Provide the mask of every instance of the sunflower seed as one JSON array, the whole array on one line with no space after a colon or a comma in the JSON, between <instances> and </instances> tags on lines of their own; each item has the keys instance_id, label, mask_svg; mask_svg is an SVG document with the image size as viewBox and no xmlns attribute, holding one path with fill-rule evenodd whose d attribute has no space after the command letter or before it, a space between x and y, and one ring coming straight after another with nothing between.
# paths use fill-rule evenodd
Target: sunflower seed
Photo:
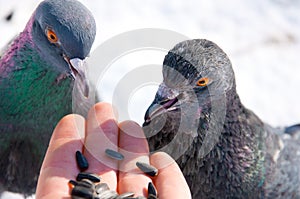
<instances>
[{"instance_id":1,"label":"sunflower seed","mask_svg":"<svg viewBox=\"0 0 300 199\"><path fill-rule=\"evenodd\" d=\"M84 197L76 196L71 196L72 199L86 199Z\"/></svg>"},{"instance_id":2,"label":"sunflower seed","mask_svg":"<svg viewBox=\"0 0 300 199\"><path fill-rule=\"evenodd\" d=\"M100 182L101 180L101 179L98 175L91 173L86 172L82 172L78 174L76 179L77 181L81 181L83 179L87 179L95 183Z\"/></svg>"},{"instance_id":3,"label":"sunflower seed","mask_svg":"<svg viewBox=\"0 0 300 199\"><path fill-rule=\"evenodd\" d=\"M80 151L76 151L76 161L78 166L81 171L83 171L87 169L89 165L88 164L88 163L85 157Z\"/></svg>"},{"instance_id":4,"label":"sunflower seed","mask_svg":"<svg viewBox=\"0 0 300 199\"><path fill-rule=\"evenodd\" d=\"M71 180L70 179L69 184L70 184L74 186L76 186L78 184L77 181Z\"/></svg>"},{"instance_id":5,"label":"sunflower seed","mask_svg":"<svg viewBox=\"0 0 300 199\"><path fill-rule=\"evenodd\" d=\"M110 149L106 149L105 151L106 155L110 157L111 158L118 160L123 160L124 158L124 156L120 153L116 151Z\"/></svg>"},{"instance_id":6,"label":"sunflower seed","mask_svg":"<svg viewBox=\"0 0 300 199\"><path fill-rule=\"evenodd\" d=\"M88 188L92 190L95 190L95 184L91 181L87 179L84 179L80 181L77 181L77 185L75 186L80 186Z\"/></svg>"},{"instance_id":7,"label":"sunflower seed","mask_svg":"<svg viewBox=\"0 0 300 199\"><path fill-rule=\"evenodd\" d=\"M93 190L90 189L82 186L76 186L72 189L71 194L73 199L73 196L76 196L89 199L93 199Z\"/></svg>"},{"instance_id":8,"label":"sunflower seed","mask_svg":"<svg viewBox=\"0 0 300 199\"><path fill-rule=\"evenodd\" d=\"M149 194L147 198L148 199L158 199L155 195Z\"/></svg>"},{"instance_id":9,"label":"sunflower seed","mask_svg":"<svg viewBox=\"0 0 300 199\"><path fill-rule=\"evenodd\" d=\"M109 190L105 190L107 191L102 192L99 194L98 195L99 198L104 199L115 199L118 195L116 191Z\"/></svg>"},{"instance_id":10,"label":"sunflower seed","mask_svg":"<svg viewBox=\"0 0 300 199\"><path fill-rule=\"evenodd\" d=\"M121 194L115 199L126 199L130 197L133 197L134 195L134 193L132 192L127 192L122 194Z\"/></svg>"},{"instance_id":11,"label":"sunflower seed","mask_svg":"<svg viewBox=\"0 0 300 199\"><path fill-rule=\"evenodd\" d=\"M152 195L156 197L157 196L157 192L155 187L154 186L152 182L149 182L148 185L148 199L150 195Z\"/></svg>"},{"instance_id":12,"label":"sunflower seed","mask_svg":"<svg viewBox=\"0 0 300 199\"><path fill-rule=\"evenodd\" d=\"M136 166L142 171L146 174L152 177L156 176L158 173L158 169L146 163L138 162L136 162Z\"/></svg>"},{"instance_id":13,"label":"sunflower seed","mask_svg":"<svg viewBox=\"0 0 300 199\"><path fill-rule=\"evenodd\" d=\"M109 190L109 188L107 184L105 183L100 183L96 185L95 188L96 193L100 194L101 193L105 191Z\"/></svg>"},{"instance_id":14,"label":"sunflower seed","mask_svg":"<svg viewBox=\"0 0 300 199\"><path fill-rule=\"evenodd\" d=\"M142 196L138 196L136 197L126 197L121 199L148 199ZM118 199L117 197L116 199Z\"/></svg>"},{"instance_id":15,"label":"sunflower seed","mask_svg":"<svg viewBox=\"0 0 300 199\"><path fill-rule=\"evenodd\" d=\"M14 13L13 9L12 11L8 13L5 17L6 22L7 21L11 21L12 17L13 18Z\"/></svg>"},{"instance_id":16,"label":"sunflower seed","mask_svg":"<svg viewBox=\"0 0 300 199\"><path fill-rule=\"evenodd\" d=\"M119 195L116 191L110 190L106 183L99 183L101 180L100 176L92 173L82 172L77 175L76 180L70 180L68 184L69 184L71 191L71 198L74 199L147 199L147 198L143 196L139 196L135 197L133 192L127 192ZM137 162L137 166L145 173L151 176L157 175L158 170L154 167L145 163ZM78 167L82 171L88 169L88 163L86 159L80 151L76 151L76 159ZM114 159L119 160L123 160L124 156L120 153L116 151L109 149L105 150L106 155ZM157 193L155 188L153 184L149 182L148 187L148 199L152 199L157 199Z\"/></svg>"},{"instance_id":17,"label":"sunflower seed","mask_svg":"<svg viewBox=\"0 0 300 199\"><path fill-rule=\"evenodd\" d=\"M128 196L130 197L120 197L120 195L115 198L116 199L136 199L136 197Z\"/></svg>"}]
</instances>

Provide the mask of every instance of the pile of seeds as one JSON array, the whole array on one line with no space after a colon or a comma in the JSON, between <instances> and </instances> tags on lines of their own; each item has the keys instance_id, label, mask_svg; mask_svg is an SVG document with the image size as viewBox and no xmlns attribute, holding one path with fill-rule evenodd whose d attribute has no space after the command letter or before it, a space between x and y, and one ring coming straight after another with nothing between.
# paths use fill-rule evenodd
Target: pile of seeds
<instances>
[{"instance_id":1,"label":"pile of seeds","mask_svg":"<svg viewBox=\"0 0 300 199\"><path fill-rule=\"evenodd\" d=\"M152 182L149 182L148 187L148 197L141 196L135 197L133 192L129 192L125 193L119 195L116 191L110 190L106 183L101 183L101 178L96 174L85 172L88 168L88 163L86 159L80 151L76 151L76 161L79 168L81 172L77 175L76 180L70 180L69 185L71 189L71 195L72 199L158 199L157 192ZM158 170L154 167L148 164L140 162L137 162L136 164L138 168L146 174L152 177L158 175ZM105 152L108 157L115 159L120 161L124 159L124 156L118 152L117 152L108 148Z\"/></svg>"}]
</instances>

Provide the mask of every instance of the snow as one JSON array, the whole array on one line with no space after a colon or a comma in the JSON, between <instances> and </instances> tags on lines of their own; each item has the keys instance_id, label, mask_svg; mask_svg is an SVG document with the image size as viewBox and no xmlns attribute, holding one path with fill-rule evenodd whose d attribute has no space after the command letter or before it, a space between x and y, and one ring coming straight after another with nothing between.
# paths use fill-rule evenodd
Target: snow
<instances>
[{"instance_id":1,"label":"snow","mask_svg":"<svg viewBox=\"0 0 300 199\"><path fill-rule=\"evenodd\" d=\"M267 0L263 1L257 0L248 1L230 0L205 0L175 1L149 0L139 1L129 0L125 1L117 0L106 1L102 0L95 1L89 0L81 0L94 14L98 28L97 35L93 50L114 36L133 30L141 28L157 28L171 30L192 38L204 38L214 41L227 53L231 60L236 74L237 88L244 105L255 112L264 121L275 126L284 126L300 122L299 92L300 80L300 68L298 58L300 50L300 0ZM165 51L143 49L136 52L127 53L112 61L110 67L98 80L101 84L99 88L103 100L111 101L116 90L116 86L126 74L140 66L150 64L158 66L162 64ZM0 47L4 46L11 38L23 29L29 17L39 1L33 0L26 0L22 1L14 0L7 1L0 0L0 22L1 32ZM122 102L123 109L129 112L119 119L133 119L141 123L144 112L153 99L157 84L157 80L142 85L131 92L127 102ZM3 19L13 10L15 16L8 22ZM118 96L118 103L122 100L122 96ZM14 196L6 197L6 195L2 198L17 198ZM121 48L124 43L119 43Z\"/></svg>"}]
</instances>

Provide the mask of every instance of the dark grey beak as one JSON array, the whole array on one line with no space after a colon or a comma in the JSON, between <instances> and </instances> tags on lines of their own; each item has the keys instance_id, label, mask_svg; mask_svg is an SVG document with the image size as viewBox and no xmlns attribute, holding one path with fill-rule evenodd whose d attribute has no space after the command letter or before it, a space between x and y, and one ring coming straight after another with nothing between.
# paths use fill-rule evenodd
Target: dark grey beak
<instances>
[{"instance_id":1,"label":"dark grey beak","mask_svg":"<svg viewBox=\"0 0 300 199\"><path fill-rule=\"evenodd\" d=\"M163 82L159 87L154 100L147 110L144 117L144 122L143 126L145 126L149 124L153 118L154 118L164 113L177 110L180 106L179 105L178 98L180 94L179 92L174 89L167 87Z\"/></svg>"},{"instance_id":2,"label":"dark grey beak","mask_svg":"<svg viewBox=\"0 0 300 199\"><path fill-rule=\"evenodd\" d=\"M174 105L178 102L178 98L177 97L170 99L166 98L162 98L161 96L156 95L156 97L152 104L150 105L145 114L144 118L144 122L143 126L145 126L149 124L153 118L154 118L166 112L172 111L178 109L178 106L172 106Z\"/></svg>"}]
</instances>

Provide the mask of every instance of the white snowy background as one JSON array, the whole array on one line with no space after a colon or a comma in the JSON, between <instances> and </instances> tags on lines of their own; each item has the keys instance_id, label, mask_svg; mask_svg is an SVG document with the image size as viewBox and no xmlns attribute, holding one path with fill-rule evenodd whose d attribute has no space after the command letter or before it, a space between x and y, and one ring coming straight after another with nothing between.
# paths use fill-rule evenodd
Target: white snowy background
<instances>
[{"instance_id":1,"label":"white snowy background","mask_svg":"<svg viewBox=\"0 0 300 199\"><path fill-rule=\"evenodd\" d=\"M244 105L255 112L262 120L274 126L282 126L300 123L299 91L300 87L300 66L299 61L300 53L300 0L243 0L189 0L183 1L143 0L139 1L129 0L112 0L108 1L100 0L96 1L88 0L80 1L91 10L95 17L97 25L97 36L93 49L113 36L139 28L160 28L175 31L191 38L205 38L216 42L228 55L231 59L236 76L238 92ZM0 49L7 44L12 37L22 31L31 14L40 1L34 0L26 0L22 1L14 0L0 0ZM103 80L104 88L101 93L102 99L110 102L115 83L127 73L124 69L141 64L147 64L152 63L159 64L163 62L164 53L157 55L154 51L150 61L148 55L132 54L126 59L115 64L123 69L114 74L109 73ZM132 99L128 104L129 118L121 119L132 119L141 123L146 109L154 97L156 86L144 87L132 94ZM2 198L21 198L20 196L6 192ZM8 21L4 19L13 11L12 19Z\"/></svg>"}]
</instances>

